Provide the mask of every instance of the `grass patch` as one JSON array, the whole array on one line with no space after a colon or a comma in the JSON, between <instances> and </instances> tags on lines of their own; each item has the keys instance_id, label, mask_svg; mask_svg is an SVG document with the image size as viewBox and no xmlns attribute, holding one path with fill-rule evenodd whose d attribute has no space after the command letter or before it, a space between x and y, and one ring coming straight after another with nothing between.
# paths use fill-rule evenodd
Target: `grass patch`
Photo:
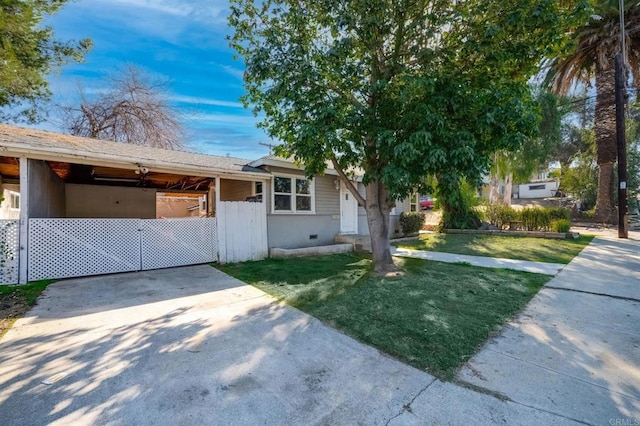
<instances>
[{"instance_id":1,"label":"grass patch","mask_svg":"<svg viewBox=\"0 0 640 426\"><path fill-rule=\"evenodd\" d=\"M276 297L314 316L353 337L401 360L446 380L452 379L458 368L472 356L485 341L522 308L550 277L542 275L499 269L480 268L462 264L450 264L404 258L396 260L405 273L401 276L388 278L375 277L369 274L371 262L367 257L357 254L340 254L331 256L289 259L269 259L262 261L220 266L221 270L259 288Z\"/></svg>"},{"instance_id":2,"label":"grass patch","mask_svg":"<svg viewBox=\"0 0 640 426\"><path fill-rule=\"evenodd\" d=\"M474 234L426 234L414 241L405 241L394 244L402 248L459 254L553 263L567 264L587 246L594 237L589 235L583 235L573 240L565 240L511 236L505 236Z\"/></svg>"},{"instance_id":3,"label":"grass patch","mask_svg":"<svg viewBox=\"0 0 640 426\"><path fill-rule=\"evenodd\" d=\"M46 287L55 280L41 280L29 283L25 285L0 285L0 339L8 331L16 320L24 315L28 311L31 306L35 305L38 297Z\"/></svg>"}]
</instances>

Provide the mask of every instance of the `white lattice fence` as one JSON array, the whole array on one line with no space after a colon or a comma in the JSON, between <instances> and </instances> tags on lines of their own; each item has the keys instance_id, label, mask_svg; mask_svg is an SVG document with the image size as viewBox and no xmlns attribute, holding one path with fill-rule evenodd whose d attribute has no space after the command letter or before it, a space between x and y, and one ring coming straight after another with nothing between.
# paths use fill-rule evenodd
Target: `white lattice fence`
<instances>
[{"instance_id":1,"label":"white lattice fence","mask_svg":"<svg viewBox=\"0 0 640 426\"><path fill-rule=\"evenodd\" d=\"M142 269L146 270L212 262L217 260L216 218L181 218L177 219L150 219L141 221L142 233L141 237Z\"/></svg>"},{"instance_id":2,"label":"white lattice fence","mask_svg":"<svg viewBox=\"0 0 640 426\"><path fill-rule=\"evenodd\" d=\"M136 219L30 219L28 230L28 280L35 280L49 278L59 278L140 270L140 241L139 230L140 220Z\"/></svg>"},{"instance_id":3,"label":"white lattice fence","mask_svg":"<svg viewBox=\"0 0 640 426\"><path fill-rule=\"evenodd\" d=\"M17 284L19 277L19 220L0 220L0 284Z\"/></svg>"}]
</instances>

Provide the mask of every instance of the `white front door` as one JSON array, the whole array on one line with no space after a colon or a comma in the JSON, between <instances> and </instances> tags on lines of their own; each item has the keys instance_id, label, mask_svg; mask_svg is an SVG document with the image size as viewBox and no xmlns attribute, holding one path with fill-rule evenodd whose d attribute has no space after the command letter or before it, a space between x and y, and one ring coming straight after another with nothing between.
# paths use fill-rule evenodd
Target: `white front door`
<instances>
[{"instance_id":1,"label":"white front door","mask_svg":"<svg viewBox=\"0 0 640 426\"><path fill-rule=\"evenodd\" d=\"M358 204L356 199L353 195L347 188L343 182L341 182L340 187L340 232L343 234L358 234Z\"/></svg>"}]
</instances>

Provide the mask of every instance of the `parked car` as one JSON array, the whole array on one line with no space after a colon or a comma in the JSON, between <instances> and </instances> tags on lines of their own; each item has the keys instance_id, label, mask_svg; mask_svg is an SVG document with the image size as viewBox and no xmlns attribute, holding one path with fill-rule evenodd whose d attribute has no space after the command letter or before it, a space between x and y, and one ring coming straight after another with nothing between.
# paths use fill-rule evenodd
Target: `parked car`
<instances>
[{"instance_id":1,"label":"parked car","mask_svg":"<svg viewBox=\"0 0 640 426\"><path fill-rule=\"evenodd\" d=\"M420 197L420 206L421 210L425 210L432 209L434 206L434 199L427 195L424 195Z\"/></svg>"}]
</instances>

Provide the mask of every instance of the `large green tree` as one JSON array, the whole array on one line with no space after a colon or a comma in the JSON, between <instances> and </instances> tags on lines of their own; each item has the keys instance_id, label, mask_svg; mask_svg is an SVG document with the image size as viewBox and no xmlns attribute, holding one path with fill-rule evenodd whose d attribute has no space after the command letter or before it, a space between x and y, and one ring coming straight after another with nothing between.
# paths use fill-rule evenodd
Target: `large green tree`
<instances>
[{"instance_id":1,"label":"large green tree","mask_svg":"<svg viewBox=\"0 0 640 426\"><path fill-rule=\"evenodd\" d=\"M50 95L46 78L50 72L71 60L80 61L91 47L91 42L88 38L77 42L64 42L54 39L53 28L41 25L44 18L56 12L65 4L67 0L0 0L0 121L24 121L35 122L41 117L41 103L49 99Z\"/></svg>"},{"instance_id":2,"label":"large green tree","mask_svg":"<svg viewBox=\"0 0 640 426\"><path fill-rule=\"evenodd\" d=\"M563 31L574 17L575 3L550 0L519 0L508 2L492 0L472 0L461 2L446 0L320 0L309 2L286 0L232 0L229 21L234 31L229 41L246 61L245 85L248 93L243 100L265 116L262 125L270 135L282 141L279 154L293 156L303 163L308 177L323 173L329 160L366 212L372 245L375 272L382 273L395 269L389 252L389 214L394 200L405 196L422 186L427 175L436 175L447 221L454 218L460 209L460 184L462 177L475 182L487 168L490 153L501 148L514 148L536 132L538 111L532 101L527 81L536 72L540 58L562 44ZM361 196L348 178L349 171L364 170L365 196Z\"/></svg>"},{"instance_id":3,"label":"large green tree","mask_svg":"<svg viewBox=\"0 0 640 426\"><path fill-rule=\"evenodd\" d=\"M613 182L614 165L617 155L616 143L614 63L615 56L621 51L621 39L619 5L619 0L592 0L592 13L586 23L573 31L574 47L569 55L559 57L553 62L550 72L552 88L561 93L569 92L577 81L589 84L595 79L596 98L595 117L594 121L596 158L598 169L598 187L595 214L597 220L610 223L617 223L617 215L614 203ZM632 73L635 83L639 83L640 71L640 2L627 0L624 8L625 26L626 56L628 60L628 68Z\"/></svg>"}]
</instances>

